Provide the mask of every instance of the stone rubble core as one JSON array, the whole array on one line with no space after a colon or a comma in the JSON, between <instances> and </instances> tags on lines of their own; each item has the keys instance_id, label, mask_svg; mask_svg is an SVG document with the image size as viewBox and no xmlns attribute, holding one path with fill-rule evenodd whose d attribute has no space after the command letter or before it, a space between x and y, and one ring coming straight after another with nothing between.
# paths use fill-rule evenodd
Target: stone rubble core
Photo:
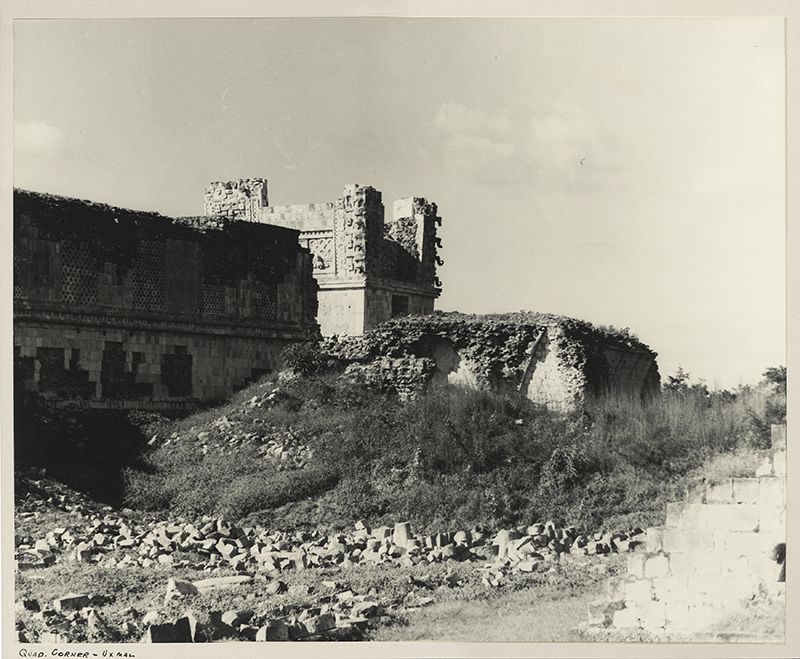
<instances>
[{"instance_id":1,"label":"stone rubble core","mask_svg":"<svg viewBox=\"0 0 800 659\"><path fill-rule=\"evenodd\" d=\"M320 363L330 363L354 380L385 390L395 390L403 398L418 396L430 384L447 383L474 388L513 388L534 402L565 411L581 407L590 397L620 395L643 399L660 395L660 379L655 353L626 330L595 327L589 322L551 314L529 312L483 315L437 312L432 315L394 318L356 337L331 337L317 344L315 356ZM290 354L286 365L293 367Z\"/></svg>"},{"instance_id":2,"label":"stone rubble core","mask_svg":"<svg viewBox=\"0 0 800 659\"><path fill-rule=\"evenodd\" d=\"M644 551L629 555L626 575L612 578L607 582L607 596L589 604L588 623L594 628L641 629L658 634L674 632L698 632L724 620L744 602L760 596L784 598L785 553L777 549L786 544L786 425L773 425L771 449L753 478L729 478L717 483L707 483L684 501L667 504L666 525L647 529Z\"/></svg>"}]
</instances>

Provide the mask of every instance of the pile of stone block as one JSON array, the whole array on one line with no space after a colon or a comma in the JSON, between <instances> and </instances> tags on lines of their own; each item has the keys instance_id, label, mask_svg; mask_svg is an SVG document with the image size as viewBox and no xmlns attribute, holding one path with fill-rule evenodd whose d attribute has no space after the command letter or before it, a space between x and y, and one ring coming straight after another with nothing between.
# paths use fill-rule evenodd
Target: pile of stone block
<instances>
[{"instance_id":1,"label":"pile of stone block","mask_svg":"<svg viewBox=\"0 0 800 659\"><path fill-rule=\"evenodd\" d=\"M260 611L249 609L238 609L197 614L188 609L176 616L169 612L187 599L211 590L254 585L253 577L223 577L192 582L178 579L169 579L163 608L143 613L130 606L121 613L126 620L118 627L107 622L96 608L103 598L80 594L71 594L55 599L51 605L43 608L37 600L21 600L16 608L33 612L33 618L43 623L46 629L37 639L41 642L64 643L80 639L96 642L116 642L132 636L144 643L186 643L209 642L224 638L243 641L338 640L360 640L366 628L380 619L386 612L375 594L358 595L334 582L322 582L329 592L319 596L311 604ZM265 590L269 594L287 592L287 586L278 580ZM18 642L31 642L22 630L18 635Z\"/></svg>"},{"instance_id":2,"label":"pile of stone block","mask_svg":"<svg viewBox=\"0 0 800 659\"><path fill-rule=\"evenodd\" d=\"M197 569L218 573L224 569L276 575L286 570L320 567L349 567L360 564L398 563L409 567L421 563L488 560L493 564L502 562L504 568L513 569L522 563L524 572L532 562L555 560L563 553L590 555L630 551L645 541L642 529L616 533L579 535L573 526L562 530L551 523L530 525L489 534L480 529L420 536L412 534L408 521L371 530L362 522L357 523L354 532L325 534L318 531L272 532L261 527L240 527L222 518L207 519L200 524L161 521L139 525L118 515L107 514L103 517L95 516L81 529L55 528L41 538L16 536L16 568L22 570L46 567L57 562L72 561L118 568L147 568L154 565Z\"/></svg>"},{"instance_id":3,"label":"pile of stone block","mask_svg":"<svg viewBox=\"0 0 800 659\"><path fill-rule=\"evenodd\" d=\"M656 633L673 632L696 632L722 621L743 601L761 594L782 597L786 538L786 479L785 426L772 426L772 449L764 456L764 461L753 478L729 478L717 483L707 483L685 501L667 504L666 525L647 529L644 551L631 554L628 559L627 574L609 580L607 596L589 605L589 624L598 627L611 627L630 630L636 628Z\"/></svg>"}]
</instances>

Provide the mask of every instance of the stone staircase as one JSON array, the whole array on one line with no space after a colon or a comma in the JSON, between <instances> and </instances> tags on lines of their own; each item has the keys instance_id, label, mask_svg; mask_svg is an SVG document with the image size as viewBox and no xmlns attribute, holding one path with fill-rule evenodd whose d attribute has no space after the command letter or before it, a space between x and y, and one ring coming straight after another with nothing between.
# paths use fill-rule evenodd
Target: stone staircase
<instances>
[{"instance_id":1,"label":"stone staircase","mask_svg":"<svg viewBox=\"0 0 800 659\"><path fill-rule=\"evenodd\" d=\"M776 546L786 542L786 425L772 426L772 444L753 478L729 478L716 483L706 483L684 501L667 504L666 525L648 529L643 551L629 554L626 575L609 579L607 597L589 604L589 628L644 629L654 634L700 632L722 621L747 600L759 594L784 598L785 558L776 559ZM724 641L723 634L711 634L708 640Z\"/></svg>"}]
</instances>

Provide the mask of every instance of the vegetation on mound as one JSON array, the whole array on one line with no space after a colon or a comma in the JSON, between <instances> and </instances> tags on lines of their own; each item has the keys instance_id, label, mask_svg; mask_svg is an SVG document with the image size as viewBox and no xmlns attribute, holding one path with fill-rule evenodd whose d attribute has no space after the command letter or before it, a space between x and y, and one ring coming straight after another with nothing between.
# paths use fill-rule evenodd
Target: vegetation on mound
<instances>
[{"instance_id":1,"label":"vegetation on mound","mask_svg":"<svg viewBox=\"0 0 800 659\"><path fill-rule=\"evenodd\" d=\"M548 520L592 531L661 524L667 502L679 499L701 475L697 469L710 459L727 469L753 462L768 443L770 425L785 419L785 369L769 369L762 385L710 393L703 383L691 384L685 372L667 379L662 396L651 402L607 398L573 414L556 413L508 391L498 393L443 386L407 403L335 375L297 377L280 383L267 379L238 394L229 404L177 421L149 419L143 430L159 438L143 457L144 465L126 469L125 504L131 508L192 516L219 514L281 528L313 527L343 530L361 517L374 526L408 520L417 532L436 532L484 526L496 528Z\"/></svg>"},{"instance_id":2,"label":"vegetation on mound","mask_svg":"<svg viewBox=\"0 0 800 659\"><path fill-rule=\"evenodd\" d=\"M528 312L482 315L438 312L432 315L396 317L369 330L361 337L331 337L322 341L297 344L288 348L284 354L288 366L301 375L320 375L342 369L345 365L366 363L381 358L402 358L411 357L424 360L431 355L431 343L438 339L450 340L461 357L468 360L478 377L494 389L503 387L518 388L530 359L529 348L543 330L548 330L557 347L562 367L581 371L592 391L600 393L608 379L608 369L603 353L604 348L610 347L647 353L655 360L656 354L627 329L618 330L612 327L595 327L589 322L552 314Z\"/></svg>"}]
</instances>

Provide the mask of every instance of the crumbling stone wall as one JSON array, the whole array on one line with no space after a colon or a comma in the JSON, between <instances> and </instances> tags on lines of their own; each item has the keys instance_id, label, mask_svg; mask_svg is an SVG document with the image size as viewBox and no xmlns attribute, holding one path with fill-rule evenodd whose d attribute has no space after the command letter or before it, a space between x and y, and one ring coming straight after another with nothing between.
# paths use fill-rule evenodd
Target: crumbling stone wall
<instances>
[{"instance_id":1,"label":"crumbling stone wall","mask_svg":"<svg viewBox=\"0 0 800 659\"><path fill-rule=\"evenodd\" d=\"M724 620L744 601L762 592L774 596L782 596L785 587L781 577L786 567L776 562L770 549L786 542L786 425L772 428L772 449L766 452L763 463L753 478L728 478L720 482L706 484L685 501L668 504L666 525L647 529L646 551L629 555L627 574L609 581L607 596L592 603L589 608L589 624L599 627L613 627L621 629L643 628L653 632L697 632Z\"/></svg>"},{"instance_id":2,"label":"crumbling stone wall","mask_svg":"<svg viewBox=\"0 0 800 659\"><path fill-rule=\"evenodd\" d=\"M367 332L361 337L330 338L320 343L319 350L329 358L348 364L370 364L384 358L407 358L432 360L436 368L420 370L421 388L434 379L476 387L517 389L536 402L568 410L580 405L589 397L613 391L622 391L641 396L655 395L660 387L655 353L627 333L601 330L585 322L558 316L522 312L514 314L478 316L450 313L395 318ZM606 354L612 354L616 359L608 360Z\"/></svg>"},{"instance_id":3,"label":"crumbling stone wall","mask_svg":"<svg viewBox=\"0 0 800 659\"><path fill-rule=\"evenodd\" d=\"M435 230L440 222L436 205L418 196L394 201L392 219L385 221L381 193L370 186L347 185L336 202L301 205L267 206L265 179L246 179L224 183L212 183L206 191L206 213L210 216L217 212L238 219L300 230L299 242L313 254L314 275L318 283L320 304L318 318L323 335L361 335L364 331L398 315L431 313L442 286L436 275L436 267L444 262L436 254L440 243Z\"/></svg>"},{"instance_id":4,"label":"crumbling stone wall","mask_svg":"<svg viewBox=\"0 0 800 659\"><path fill-rule=\"evenodd\" d=\"M215 218L183 218L179 220L67 198L15 190L14 225L14 333L17 386L60 400L81 400L91 405L168 406L228 395L248 381L279 367L282 348L316 335L316 287L312 275L311 254L298 244L297 231Z\"/></svg>"}]
</instances>

